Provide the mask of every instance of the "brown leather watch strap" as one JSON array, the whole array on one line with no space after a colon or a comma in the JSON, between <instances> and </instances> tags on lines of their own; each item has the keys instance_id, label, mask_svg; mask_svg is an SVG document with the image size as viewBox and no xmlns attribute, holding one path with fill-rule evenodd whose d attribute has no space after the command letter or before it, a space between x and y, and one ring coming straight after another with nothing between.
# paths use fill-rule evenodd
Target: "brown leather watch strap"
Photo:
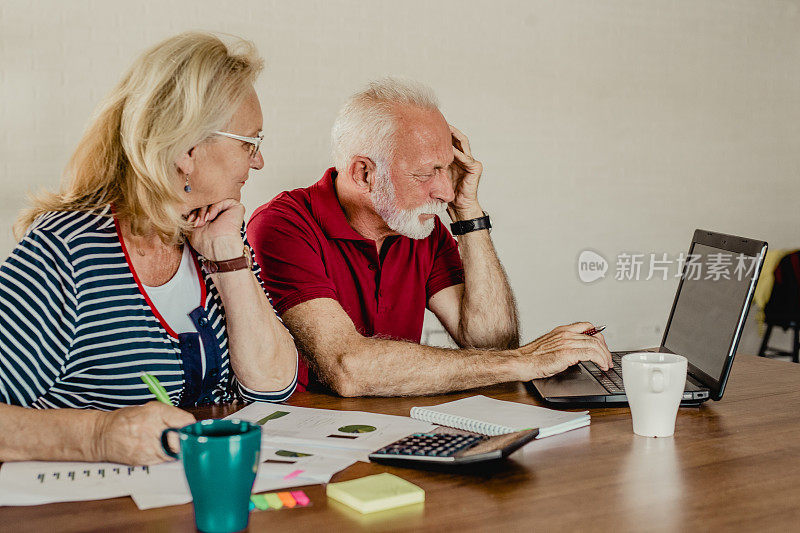
<instances>
[{"instance_id":1,"label":"brown leather watch strap","mask_svg":"<svg viewBox=\"0 0 800 533\"><path fill-rule=\"evenodd\" d=\"M252 265L251 255L246 245L242 256L233 259L220 261L212 261L207 259L203 259L202 264L202 268L206 274L223 273L246 269L250 269Z\"/></svg>"}]
</instances>

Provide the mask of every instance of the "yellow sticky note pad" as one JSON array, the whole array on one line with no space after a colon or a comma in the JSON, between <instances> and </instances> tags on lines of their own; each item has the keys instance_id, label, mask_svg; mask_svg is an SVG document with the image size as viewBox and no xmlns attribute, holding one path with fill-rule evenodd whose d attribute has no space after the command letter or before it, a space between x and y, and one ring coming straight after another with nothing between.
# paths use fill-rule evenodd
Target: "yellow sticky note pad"
<instances>
[{"instance_id":1,"label":"yellow sticky note pad","mask_svg":"<svg viewBox=\"0 0 800 533\"><path fill-rule=\"evenodd\" d=\"M362 513L369 513L417 503L424 502L425 496L424 490L405 480L389 473L383 473L343 482L327 484L326 492L329 497L353 508Z\"/></svg>"}]
</instances>

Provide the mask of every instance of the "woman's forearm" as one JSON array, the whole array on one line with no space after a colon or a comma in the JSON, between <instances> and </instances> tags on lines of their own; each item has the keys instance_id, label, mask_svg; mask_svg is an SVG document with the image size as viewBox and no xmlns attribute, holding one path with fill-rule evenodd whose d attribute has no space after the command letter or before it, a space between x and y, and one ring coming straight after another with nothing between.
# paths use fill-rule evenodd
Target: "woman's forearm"
<instances>
[{"instance_id":1,"label":"woman's forearm","mask_svg":"<svg viewBox=\"0 0 800 533\"><path fill-rule=\"evenodd\" d=\"M297 361L297 354L292 337L277 317L253 272L248 269L231 272L214 274L213 278L222 299L225 310L231 364L235 374L240 383L250 389L266 392L283 390L291 384L295 376Z\"/></svg>"},{"instance_id":2,"label":"woman's forearm","mask_svg":"<svg viewBox=\"0 0 800 533\"><path fill-rule=\"evenodd\" d=\"M51 409L43 410L0 404L0 461L43 460L88 461L99 461L97 446L97 424L103 413L99 411L71 409Z\"/></svg>"}]
</instances>

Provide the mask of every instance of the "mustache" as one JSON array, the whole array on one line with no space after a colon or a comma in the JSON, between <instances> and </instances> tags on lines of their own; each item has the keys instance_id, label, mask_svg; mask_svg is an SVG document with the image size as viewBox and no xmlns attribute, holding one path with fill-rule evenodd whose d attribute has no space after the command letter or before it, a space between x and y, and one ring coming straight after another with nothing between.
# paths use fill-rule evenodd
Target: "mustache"
<instances>
[{"instance_id":1,"label":"mustache","mask_svg":"<svg viewBox=\"0 0 800 533\"><path fill-rule=\"evenodd\" d=\"M437 215L441 218L446 214L447 210L447 203L438 201L431 201L427 203L412 210L415 212L413 213L418 215L425 214Z\"/></svg>"}]
</instances>

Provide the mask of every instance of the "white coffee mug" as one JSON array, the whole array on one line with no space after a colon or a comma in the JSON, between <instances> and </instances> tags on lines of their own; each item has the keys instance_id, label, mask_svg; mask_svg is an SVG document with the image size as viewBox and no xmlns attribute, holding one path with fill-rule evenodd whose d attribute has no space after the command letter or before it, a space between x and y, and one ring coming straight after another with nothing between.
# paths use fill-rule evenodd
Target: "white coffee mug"
<instances>
[{"instance_id":1,"label":"white coffee mug","mask_svg":"<svg viewBox=\"0 0 800 533\"><path fill-rule=\"evenodd\" d=\"M624 355L622 359L622 372L624 385L632 416L634 434L649 437L671 437L674 433L676 417L685 386L687 371L687 359L679 354L641 352Z\"/></svg>"}]
</instances>

